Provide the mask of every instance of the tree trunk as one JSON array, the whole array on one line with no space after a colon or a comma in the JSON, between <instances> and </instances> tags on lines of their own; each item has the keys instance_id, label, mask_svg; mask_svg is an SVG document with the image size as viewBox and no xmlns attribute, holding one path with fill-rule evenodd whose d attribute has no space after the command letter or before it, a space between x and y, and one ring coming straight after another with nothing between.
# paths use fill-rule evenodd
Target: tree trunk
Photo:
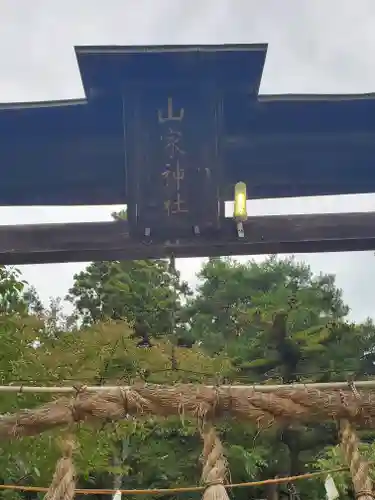
<instances>
[{"instance_id":1,"label":"tree trunk","mask_svg":"<svg viewBox=\"0 0 375 500\"><path fill-rule=\"evenodd\" d=\"M279 496L278 485L276 484L270 484L266 486L266 494L267 500L279 500Z\"/></svg>"},{"instance_id":2,"label":"tree trunk","mask_svg":"<svg viewBox=\"0 0 375 500\"><path fill-rule=\"evenodd\" d=\"M120 474L114 474L113 483L113 490L117 490L121 489L123 476L120 472ZM121 459L120 454L114 451L112 459L113 466L116 467L121 467L122 463Z\"/></svg>"},{"instance_id":3,"label":"tree trunk","mask_svg":"<svg viewBox=\"0 0 375 500\"><path fill-rule=\"evenodd\" d=\"M129 439L125 438L118 442L113 452L112 459L113 466L120 468L128 457L129 453ZM118 490L122 488L123 477L123 473L114 474L113 483L113 489Z\"/></svg>"}]
</instances>

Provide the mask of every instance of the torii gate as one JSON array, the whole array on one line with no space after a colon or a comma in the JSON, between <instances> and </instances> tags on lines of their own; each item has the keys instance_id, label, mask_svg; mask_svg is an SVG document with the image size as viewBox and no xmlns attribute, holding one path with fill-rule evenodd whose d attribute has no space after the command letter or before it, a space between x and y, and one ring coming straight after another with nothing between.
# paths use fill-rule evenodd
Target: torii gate
<instances>
[{"instance_id":1,"label":"torii gate","mask_svg":"<svg viewBox=\"0 0 375 500\"><path fill-rule=\"evenodd\" d=\"M375 249L375 214L339 214L254 217L243 218L244 235L232 220L224 218L223 201L233 200L236 182L246 183L248 198L262 198L375 192L375 95L258 95L268 45L75 47L86 99L54 102L14 103L0 106L0 206L127 204L129 221L0 227L0 264L11 264L162 257L172 253L177 256L192 256L350 250Z\"/></svg>"}]
</instances>

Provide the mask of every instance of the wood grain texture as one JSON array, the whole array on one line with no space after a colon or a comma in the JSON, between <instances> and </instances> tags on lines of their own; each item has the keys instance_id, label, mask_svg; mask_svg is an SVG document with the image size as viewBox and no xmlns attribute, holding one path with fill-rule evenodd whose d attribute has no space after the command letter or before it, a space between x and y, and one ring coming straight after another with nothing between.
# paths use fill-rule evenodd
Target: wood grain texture
<instances>
[{"instance_id":1,"label":"wood grain texture","mask_svg":"<svg viewBox=\"0 0 375 500\"><path fill-rule=\"evenodd\" d=\"M82 223L15 225L0 226L0 265L14 265L44 263L81 262L96 260L123 260L167 257L172 253L177 257L196 257L228 255L254 255L280 253L304 253L375 250L375 212L361 213L289 215L249 217L245 224L245 237L242 241L237 238L234 222L230 219L223 219L219 232L196 236L192 233L180 232L177 242L171 242L161 238L148 243L130 238L128 225L125 221Z\"/></svg>"}]
</instances>

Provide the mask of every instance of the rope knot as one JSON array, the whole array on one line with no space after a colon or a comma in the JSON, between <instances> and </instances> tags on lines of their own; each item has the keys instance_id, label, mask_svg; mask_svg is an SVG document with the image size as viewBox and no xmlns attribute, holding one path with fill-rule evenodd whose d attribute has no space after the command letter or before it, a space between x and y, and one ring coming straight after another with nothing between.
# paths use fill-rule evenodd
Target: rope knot
<instances>
[{"instance_id":1,"label":"rope knot","mask_svg":"<svg viewBox=\"0 0 375 500\"><path fill-rule=\"evenodd\" d=\"M72 415L72 418L74 422L79 422L84 419L82 417L82 412L79 407L78 403L81 396L82 395L87 391L87 385L79 384L78 384L73 386L73 387L76 392L76 393L72 402L70 406L70 410Z\"/></svg>"},{"instance_id":2,"label":"rope knot","mask_svg":"<svg viewBox=\"0 0 375 500\"><path fill-rule=\"evenodd\" d=\"M119 396L126 416L137 414L143 414L145 409L151 410L152 404L147 400L139 394L139 393L135 388L125 387L119 387Z\"/></svg>"},{"instance_id":3,"label":"rope knot","mask_svg":"<svg viewBox=\"0 0 375 500\"><path fill-rule=\"evenodd\" d=\"M209 487L217 485L222 485L224 484L224 480L219 478L210 481L206 481L205 485L205 489L206 491Z\"/></svg>"},{"instance_id":4,"label":"rope knot","mask_svg":"<svg viewBox=\"0 0 375 500\"><path fill-rule=\"evenodd\" d=\"M120 398L125 411L125 415L129 415L129 406L128 389L124 388L125 387L120 387L119 390Z\"/></svg>"},{"instance_id":5,"label":"rope knot","mask_svg":"<svg viewBox=\"0 0 375 500\"><path fill-rule=\"evenodd\" d=\"M76 448L76 444L73 438L69 436L69 438L60 443L61 453L62 451L62 457L65 458L71 459L73 455L73 453Z\"/></svg>"}]
</instances>

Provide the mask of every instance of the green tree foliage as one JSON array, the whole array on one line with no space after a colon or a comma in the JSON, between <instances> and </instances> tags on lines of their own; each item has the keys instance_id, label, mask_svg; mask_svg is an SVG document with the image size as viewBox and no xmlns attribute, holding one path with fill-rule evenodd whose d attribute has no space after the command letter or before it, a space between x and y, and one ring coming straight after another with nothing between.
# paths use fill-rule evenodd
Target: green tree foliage
<instances>
[{"instance_id":1,"label":"green tree foliage","mask_svg":"<svg viewBox=\"0 0 375 500\"><path fill-rule=\"evenodd\" d=\"M141 336L157 336L170 333L175 322L171 322L172 314L177 321L180 315L182 301L191 293L186 282L181 282L179 273L171 269L168 260L154 260L95 262L91 264L83 271L74 276L74 283L66 298L72 303L79 318L86 326L108 319L125 319L135 325L135 333ZM118 213L112 213L112 217L116 220L126 220L126 210Z\"/></svg>"},{"instance_id":2,"label":"green tree foliage","mask_svg":"<svg viewBox=\"0 0 375 500\"><path fill-rule=\"evenodd\" d=\"M261 263L252 262L244 264L228 259L211 259L200 271L201 282L197 295L189 302L187 310L193 336L200 341L201 347L211 354L225 352L234 365L233 379L245 382L291 383L297 381L318 381L341 380L350 377L364 377L374 374L374 360L373 351L375 330L371 320L362 325L349 324L345 319L349 308L343 303L342 292L336 287L333 275L313 275L309 267L292 259L279 259L271 257ZM317 426L287 426L270 435L266 432L263 437L266 448L274 450L267 457L267 476L304 473L307 464L312 464L323 448L329 451L337 439L337 433L334 425L325 424ZM304 495L311 496L311 492L302 485L301 490Z\"/></svg>"},{"instance_id":3,"label":"green tree foliage","mask_svg":"<svg viewBox=\"0 0 375 500\"><path fill-rule=\"evenodd\" d=\"M374 326L371 319L360 325L347 322L348 309L332 275L314 275L309 267L294 260L272 257L261 262L239 263L230 259L211 259L201 268L198 292L193 296L177 274L170 271L167 261L111 262L93 263L76 276L68 297L75 308L79 328L73 318L65 318L58 299L44 309L34 289L26 288L16 271L4 267L0 276L2 307L0 313L0 371L2 383L67 383L128 384L138 381L162 383L189 382L277 383L299 381L325 381L374 376ZM81 425L76 432L81 445L76 457L80 485L90 487L122 487L131 488L182 486L199 482L201 442L195 421L178 418L163 420L154 418L135 421L131 419L97 428ZM261 428L229 420L217 424L229 461L232 482L247 481L335 466L340 459L337 447L337 432L334 424ZM54 441L59 432L51 432L41 436L2 443L0 478L6 482L19 481L31 484L48 484L59 452ZM49 398L44 395L21 394L0 399L0 413L14 411L18 408L32 407ZM262 488L236 491L236 499L281 497L287 490L282 487L270 491ZM324 495L322 479L296 485L301 497L318 500ZM189 348L172 346L171 333L194 340L196 344ZM373 458L373 433L362 433L364 451ZM152 347L140 348L137 337L146 331L152 338ZM343 496L348 494L349 480L344 473L337 479ZM177 361L178 370L172 370L172 351Z\"/></svg>"},{"instance_id":4,"label":"green tree foliage","mask_svg":"<svg viewBox=\"0 0 375 500\"><path fill-rule=\"evenodd\" d=\"M90 264L85 270L75 275L73 287L69 291L68 298L75 308L84 325L89 325L107 319L125 319L137 325L140 331L147 331L151 336L156 336L170 333L172 312L178 312L181 307L181 300L190 292L186 284L180 282L179 277L170 271L168 262L164 260L151 261L143 260L144 261L98 262Z\"/></svg>"},{"instance_id":5,"label":"green tree foliage","mask_svg":"<svg viewBox=\"0 0 375 500\"><path fill-rule=\"evenodd\" d=\"M24 298L23 292L25 288L26 282L21 279L21 274L19 270L15 268L3 266L0 266L0 313L2 314L10 312L24 313L27 307L27 302Z\"/></svg>"},{"instance_id":6,"label":"green tree foliage","mask_svg":"<svg viewBox=\"0 0 375 500\"><path fill-rule=\"evenodd\" d=\"M221 335L230 338L232 333L241 333L236 326L242 327L244 323L240 323L241 313L255 312L258 307L262 312L273 311L281 306L286 307L291 307L299 302L309 300L312 314L330 316L335 313L339 316L343 316L348 312L347 307L343 304L340 291L335 288L333 276L314 276L308 266L303 263L295 262L292 258L280 260L273 256L260 263L253 261L246 263L240 263L229 258L212 258L201 269L199 275L201 282L198 289L198 293L193 302L198 313L200 307L204 306L204 312L213 315L220 306L224 307L216 322L227 320L220 326L228 326Z\"/></svg>"},{"instance_id":7,"label":"green tree foliage","mask_svg":"<svg viewBox=\"0 0 375 500\"><path fill-rule=\"evenodd\" d=\"M207 382L213 383L217 373L226 372L229 362L223 357L210 358L195 348L191 349L176 348L179 371L171 371L171 344L167 341L156 341L154 347L146 349L137 347L130 328L123 322L108 321L91 327L63 334L58 337L45 337L36 349L33 341L40 325L39 320L32 317L18 318L4 315L0 326L2 334L1 342L4 355L0 357L0 371L3 375L2 385L17 382L44 384L48 381L53 384L78 382L114 385L129 384L147 380L161 383L198 382L202 379L200 373L205 373ZM81 425L76 430L80 445L76 458L81 485L112 487L113 477L120 473L126 486L142 488L145 484L167 487L171 480L185 484L196 480L194 476L199 467L200 440L195 424L177 418L166 422L159 419L135 422L131 419L115 424L107 424L104 428ZM29 484L46 484L50 480L59 452L55 442L60 431L46 433L40 436L2 443L2 451L0 455L1 479L7 483L23 478ZM30 408L50 398L44 395L21 394L0 399L0 413L13 412L26 407ZM117 466L113 466L113 459L119 446L124 457ZM192 365L197 370L197 374L191 373ZM190 447L190 453L186 452L185 444ZM190 474L186 475L185 470L189 470ZM181 467L174 467L177 462Z\"/></svg>"}]
</instances>

